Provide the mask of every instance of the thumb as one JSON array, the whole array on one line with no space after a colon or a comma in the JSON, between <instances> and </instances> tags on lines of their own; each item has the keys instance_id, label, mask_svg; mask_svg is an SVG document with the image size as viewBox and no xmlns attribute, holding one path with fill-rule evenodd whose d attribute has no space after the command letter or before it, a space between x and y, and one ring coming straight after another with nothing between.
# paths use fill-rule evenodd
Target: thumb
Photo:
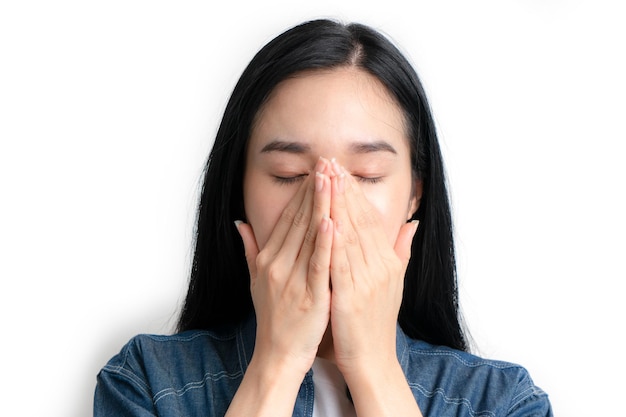
<instances>
[{"instance_id":1,"label":"thumb","mask_svg":"<svg viewBox=\"0 0 626 417\"><path fill-rule=\"evenodd\" d=\"M242 239L244 247L246 260L247 262L251 281L256 278L256 258L259 251L253 231L250 225L243 222L239 220L235 221L235 225Z\"/></svg>"},{"instance_id":2,"label":"thumb","mask_svg":"<svg viewBox=\"0 0 626 417\"><path fill-rule=\"evenodd\" d=\"M411 256L411 246L416 232L419 224L419 220L414 220L410 222L405 224L401 228L397 239L394 248L395 253L400 259L402 261L405 268L408 264Z\"/></svg>"}]
</instances>

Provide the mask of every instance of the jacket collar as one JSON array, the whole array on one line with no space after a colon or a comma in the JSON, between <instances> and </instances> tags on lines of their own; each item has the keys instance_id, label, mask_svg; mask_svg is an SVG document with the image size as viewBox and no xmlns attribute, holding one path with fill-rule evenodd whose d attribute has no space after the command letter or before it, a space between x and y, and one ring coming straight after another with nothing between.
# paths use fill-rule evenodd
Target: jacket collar
<instances>
[{"instance_id":1,"label":"jacket collar","mask_svg":"<svg viewBox=\"0 0 626 417\"><path fill-rule=\"evenodd\" d=\"M239 325L237 333L238 346L239 350L240 363L243 373L246 370L251 359L254 348L256 336L256 318L254 312ZM396 352L398 360L405 374L407 373L409 360L408 355L408 349L410 338L404 333L399 324L396 324Z\"/></svg>"}]
</instances>

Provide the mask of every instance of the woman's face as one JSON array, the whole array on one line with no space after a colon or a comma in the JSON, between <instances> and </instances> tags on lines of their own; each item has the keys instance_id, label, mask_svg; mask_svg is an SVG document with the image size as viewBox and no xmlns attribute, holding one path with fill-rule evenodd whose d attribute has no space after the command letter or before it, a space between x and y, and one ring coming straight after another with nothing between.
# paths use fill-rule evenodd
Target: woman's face
<instances>
[{"instance_id":1,"label":"woman's face","mask_svg":"<svg viewBox=\"0 0 626 417\"><path fill-rule=\"evenodd\" d=\"M348 67L330 70L308 72L284 81L277 86L258 115L252 131L247 152L244 180L244 203L247 220L254 231L259 249L263 248L285 207L295 194L305 176L313 169L319 157L334 158L358 180L364 193L372 205L380 212L390 245L395 242L401 226L417 209L421 195L421 183L414 181L410 164L410 155L403 114L386 89L376 78L359 69Z\"/></svg>"}]
</instances>

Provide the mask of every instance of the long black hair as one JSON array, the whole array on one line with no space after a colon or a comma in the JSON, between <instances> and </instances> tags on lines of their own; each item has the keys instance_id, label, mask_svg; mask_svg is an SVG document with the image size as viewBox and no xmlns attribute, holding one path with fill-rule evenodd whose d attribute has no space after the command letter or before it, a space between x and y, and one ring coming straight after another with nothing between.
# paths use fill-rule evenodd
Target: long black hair
<instances>
[{"instance_id":1,"label":"long black hair","mask_svg":"<svg viewBox=\"0 0 626 417\"><path fill-rule=\"evenodd\" d=\"M451 215L443 164L434 123L423 87L410 63L386 37L369 27L359 24L344 24L328 20L315 20L293 27L272 40L257 53L242 74L228 102L205 169L198 213L194 254L188 291L178 324L178 330L217 328L238 323L253 311L249 285L249 276L242 243L234 224L234 220L245 219L243 200L243 182L247 145L256 115L275 87L288 77L309 70L354 66L374 76L383 83L403 110L410 144L413 175L422 181L423 191L419 208L412 218L421 220L413 241L411 258L406 272L403 298L398 320L404 332L410 337L467 351L467 343L460 319Z\"/></svg>"}]
</instances>

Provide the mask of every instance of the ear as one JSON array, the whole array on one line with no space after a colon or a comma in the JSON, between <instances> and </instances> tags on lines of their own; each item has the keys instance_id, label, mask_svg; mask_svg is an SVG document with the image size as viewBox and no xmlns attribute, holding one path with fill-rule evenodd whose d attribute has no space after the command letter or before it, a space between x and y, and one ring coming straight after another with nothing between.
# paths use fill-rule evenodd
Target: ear
<instances>
[{"instance_id":1,"label":"ear","mask_svg":"<svg viewBox=\"0 0 626 417\"><path fill-rule=\"evenodd\" d=\"M423 188L423 184L422 180L415 180L413 187L412 194L409 203L408 211L407 216L407 221L411 219L415 213L419 208L422 196Z\"/></svg>"}]
</instances>

